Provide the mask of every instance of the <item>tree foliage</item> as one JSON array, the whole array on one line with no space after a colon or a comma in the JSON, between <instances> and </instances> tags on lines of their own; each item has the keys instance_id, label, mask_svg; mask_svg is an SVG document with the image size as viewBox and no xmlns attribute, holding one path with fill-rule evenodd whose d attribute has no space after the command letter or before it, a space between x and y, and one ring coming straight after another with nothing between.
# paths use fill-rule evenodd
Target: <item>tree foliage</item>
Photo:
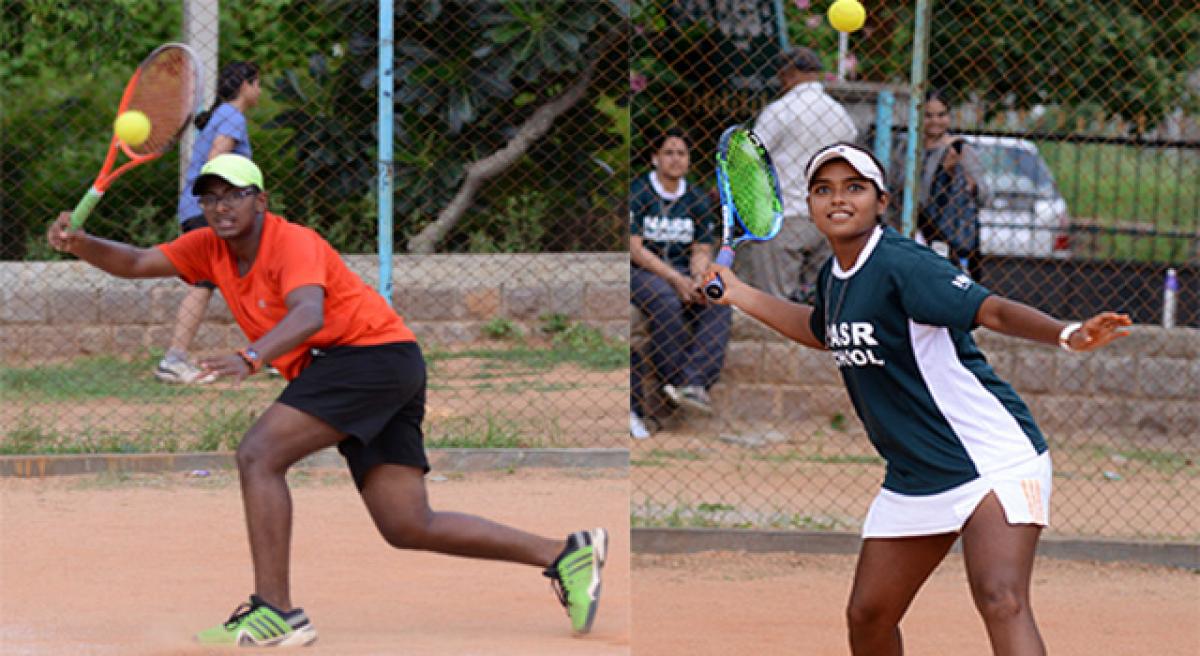
<instances>
[{"instance_id":1,"label":"tree foliage","mask_svg":"<svg viewBox=\"0 0 1200 656\"><path fill-rule=\"evenodd\" d=\"M564 232L560 226L576 221L585 227L596 218L619 223L629 133L613 133L614 120L604 105L623 93L625 62L620 45L611 41L602 53L591 47L607 34L624 32L626 22L618 4L602 1L537 0L455 1L411 0L396 5L397 28L395 49L394 196L397 242L402 243L431 221L455 193L466 164L503 148L525 119L567 87L593 56L604 61L584 101L566 113L554 131L475 201L464 223L450 236L449 249L472 248L490 234L500 243L511 203L506 199L535 192L544 214L530 219L548 224L530 250L566 248L615 248L620 244L605 231ZM306 186L322 189L316 201L334 215L343 214L339 204L360 192L373 171L375 148L368 133L350 143L334 143L331 130L351 134L350 125L374 129L376 87L378 83L374 34L353 13L360 9L353 5L340 8L349 47L338 66L285 74L275 88L290 107L271 124L291 128L300 170L310 181ZM315 86L338 89L336 96L316 105L294 91L303 77L316 78L331 75ZM345 177L344 186L322 187L331 174Z\"/></svg>"},{"instance_id":2,"label":"tree foliage","mask_svg":"<svg viewBox=\"0 0 1200 656\"><path fill-rule=\"evenodd\" d=\"M928 71L929 84L947 89L955 98L978 100L991 113L1053 105L1069 116L1098 114L1152 127L1177 108L1194 113L1200 110L1200 89L1187 81L1200 70L1200 15L1193 0L1135 0L1119 3L1094 0L939 0L933 3ZM734 96L727 76L721 73L722 44L729 39L708 21L679 21L680 5L723 7L716 1L638 0L634 12L633 79L640 90L633 109L638 127L669 122L671 113L693 110L680 101L698 94L697 89ZM914 3L874 3L864 29L849 36L849 50L856 64L850 79L904 84L910 76ZM837 35L824 17L827 2L783 2L790 45L815 48L830 72L836 70ZM731 103L737 119L753 114L765 97ZM743 0L751 4L775 6L774 0ZM769 81L774 71L761 70L760 74Z\"/></svg>"},{"instance_id":3,"label":"tree foliage","mask_svg":"<svg viewBox=\"0 0 1200 656\"><path fill-rule=\"evenodd\" d=\"M629 122L624 104L627 64L622 43L609 41L602 52L595 47L604 36L626 30L628 6L621 0L396 0L395 196L397 244L429 223L453 194L465 165L502 147L526 118L568 86L585 64L594 63L597 71L585 97L501 177L488 183L448 241L447 248L513 248L503 226L518 217L543 223L529 249L619 249L628 165ZM256 60L263 73L263 103L249 115L251 144L271 188L271 206L292 219L314 226L342 250L374 250L376 234L377 125L377 3L369 0L260 0L221 2L219 60ZM0 258L49 257L40 234L55 211L72 207L94 177L108 145L115 106L131 70L159 43L181 39L181 2L145 0L75 3L64 0L8 0L0 5L0 226ZM121 178L88 221L89 232L126 241L149 243L175 234L179 163L176 151ZM529 207L514 207L512 198L527 198Z\"/></svg>"}]
</instances>

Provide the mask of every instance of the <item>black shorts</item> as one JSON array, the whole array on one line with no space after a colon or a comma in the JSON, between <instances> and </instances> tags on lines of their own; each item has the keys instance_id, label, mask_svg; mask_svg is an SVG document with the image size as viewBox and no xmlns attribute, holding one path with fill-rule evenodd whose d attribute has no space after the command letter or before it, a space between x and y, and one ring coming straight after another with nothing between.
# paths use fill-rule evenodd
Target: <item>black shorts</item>
<instances>
[{"instance_id":1,"label":"black shorts","mask_svg":"<svg viewBox=\"0 0 1200 656\"><path fill-rule=\"evenodd\" d=\"M206 227L209 225L203 214L185 219L181 224L181 232L185 234L190 231ZM193 286L213 290L217 289L215 284L209 281L204 280L200 280L195 282Z\"/></svg>"},{"instance_id":2,"label":"black shorts","mask_svg":"<svg viewBox=\"0 0 1200 656\"><path fill-rule=\"evenodd\" d=\"M323 420L348 436L339 443L338 449L347 461L357 487L361 492L368 472L377 465L387 463L417 467L428 473L429 467L423 444L422 423L425 411L426 367L419 347L414 341L370 346L342 346L313 351L313 360L283 391L276 401Z\"/></svg>"}]
</instances>

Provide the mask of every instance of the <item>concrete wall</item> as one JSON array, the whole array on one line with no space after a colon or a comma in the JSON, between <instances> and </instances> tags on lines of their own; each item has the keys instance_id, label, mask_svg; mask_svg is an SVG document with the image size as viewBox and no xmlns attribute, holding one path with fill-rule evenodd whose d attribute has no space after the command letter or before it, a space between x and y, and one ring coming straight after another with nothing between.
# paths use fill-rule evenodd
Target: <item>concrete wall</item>
<instances>
[{"instance_id":1,"label":"concrete wall","mask_svg":"<svg viewBox=\"0 0 1200 656\"><path fill-rule=\"evenodd\" d=\"M484 324L496 317L506 317L530 332L537 330L540 315L558 313L599 328L611 336L627 337L629 321L628 288L628 256L624 253L569 253L561 254L508 254L494 255L446 254L394 258L394 304L425 345L451 346L480 340ZM0 262L0 360L16 363L32 358L69 357L86 354L135 352L145 349L164 349L169 341L174 318L187 286L179 280L119 280L78 261L60 262ZM192 349L202 351L245 346L245 340L219 295L213 301ZM350 255L345 260L374 288L377 280L377 258L372 255Z\"/></svg>"}]
</instances>

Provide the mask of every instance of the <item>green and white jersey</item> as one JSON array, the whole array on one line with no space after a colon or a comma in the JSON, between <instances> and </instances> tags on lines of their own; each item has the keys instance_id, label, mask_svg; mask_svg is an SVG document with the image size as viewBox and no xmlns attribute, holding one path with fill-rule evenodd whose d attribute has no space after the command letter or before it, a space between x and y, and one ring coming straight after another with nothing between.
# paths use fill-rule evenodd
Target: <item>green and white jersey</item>
<instances>
[{"instance_id":1,"label":"green and white jersey","mask_svg":"<svg viewBox=\"0 0 1200 656\"><path fill-rule=\"evenodd\" d=\"M843 271L834 257L824 265L818 277L817 297L810 323L813 334L824 342L836 361L857 412L875 448L888 463L883 488L902 494L925 495L942 492L984 475L1026 461L1046 451L1046 444L1028 409L1009 384L997 377L970 335L979 306L992 292L977 284L942 257L887 227L878 227L849 271Z\"/></svg>"}]
</instances>

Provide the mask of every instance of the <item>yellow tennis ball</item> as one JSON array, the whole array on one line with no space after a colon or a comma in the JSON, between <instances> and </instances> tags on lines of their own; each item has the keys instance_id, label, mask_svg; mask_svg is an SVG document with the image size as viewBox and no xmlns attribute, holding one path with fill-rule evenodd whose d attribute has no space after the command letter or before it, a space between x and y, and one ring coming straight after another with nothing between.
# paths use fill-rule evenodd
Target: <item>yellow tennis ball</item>
<instances>
[{"instance_id":1,"label":"yellow tennis ball","mask_svg":"<svg viewBox=\"0 0 1200 656\"><path fill-rule=\"evenodd\" d=\"M866 13L864 8L858 0L837 0L828 8L827 17L832 27L839 31L849 33L861 29L865 21Z\"/></svg>"},{"instance_id":2,"label":"yellow tennis ball","mask_svg":"<svg viewBox=\"0 0 1200 656\"><path fill-rule=\"evenodd\" d=\"M151 123L143 112L136 110L130 110L120 114L114 124L114 131L119 139L130 146L137 147L147 140L151 130Z\"/></svg>"}]
</instances>

